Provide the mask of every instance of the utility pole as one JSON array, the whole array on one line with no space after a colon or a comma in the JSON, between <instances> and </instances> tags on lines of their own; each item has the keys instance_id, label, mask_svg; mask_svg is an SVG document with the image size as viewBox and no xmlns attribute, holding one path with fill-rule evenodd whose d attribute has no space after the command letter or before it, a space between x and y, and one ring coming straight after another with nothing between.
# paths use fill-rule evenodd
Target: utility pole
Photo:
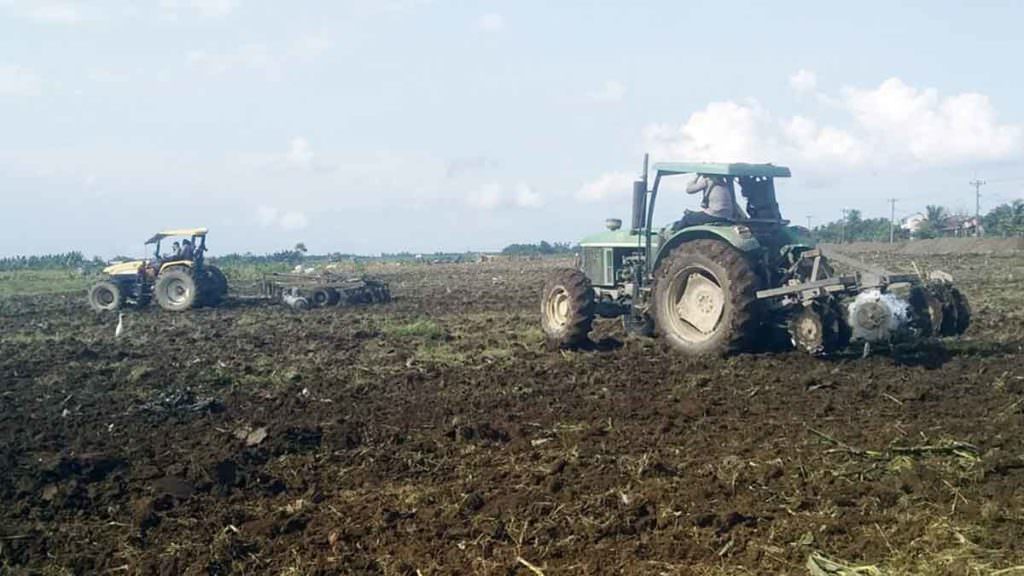
<instances>
[{"instance_id":1,"label":"utility pole","mask_svg":"<svg viewBox=\"0 0 1024 576\"><path fill-rule=\"evenodd\" d=\"M976 176L969 184L975 188L976 197L975 232L976 237L981 235L980 201L980 192L981 186L985 185L986 181L978 179Z\"/></svg>"},{"instance_id":2,"label":"utility pole","mask_svg":"<svg viewBox=\"0 0 1024 576\"><path fill-rule=\"evenodd\" d=\"M847 219L848 211L847 207L842 209L842 213L841 238L841 244L845 243L845 236Z\"/></svg>"},{"instance_id":3,"label":"utility pole","mask_svg":"<svg viewBox=\"0 0 1024 576\"><path fill-rule=\"evenodd\" d=\"M808 215L806 216L807 224L807 228L810 232L811 228L812 230L811 225L812 216Z\"/></svg>"},{"instance_id":4,"label":"utility pole","mask_svg":"<svg viewBox=\"0 0 1024 576\"><path fill-rule=\"evenodd\" d=\"M890 244L894 244L895 228L895 206L897 199L895 198L890 198L889 201L891 205L890 228Z\"/></svg>"}]
</instances>

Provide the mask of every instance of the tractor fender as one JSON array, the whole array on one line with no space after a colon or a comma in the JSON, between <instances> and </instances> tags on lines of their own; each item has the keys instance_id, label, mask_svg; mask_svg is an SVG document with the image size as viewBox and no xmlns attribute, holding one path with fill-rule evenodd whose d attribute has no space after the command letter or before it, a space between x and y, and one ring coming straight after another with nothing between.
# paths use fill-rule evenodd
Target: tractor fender
<instances>
[{"instance_id":1,"label":"tractor fender","mask_svg":"<svg viewBox=\"0 0 1024 576\"><path fill-rule=\"evenodd\" d=\"M753 235L749 228L740 223L724 225L703 225L689 227L673 233L664 241L660 245L654 260L651 270L656 270L665 256L669 254L678 246L684 242L700 239L710 239L724 241L740 251L746 253L754 252L761 249L761 245Z\"/></svg>"},{"instance_id":2,"label":"tractor fender","mask_svg":"<svg viewBox=\"0 0 1024 576\"><path fill-rule=\"evenodd\" d=\"M180 268L186 270L191 270L193 266L193 261L185 260L179 260L175 261L169 261L161 264L159 273L162 274L172 269L176 268Z\"/></svg>"}]
</instances>

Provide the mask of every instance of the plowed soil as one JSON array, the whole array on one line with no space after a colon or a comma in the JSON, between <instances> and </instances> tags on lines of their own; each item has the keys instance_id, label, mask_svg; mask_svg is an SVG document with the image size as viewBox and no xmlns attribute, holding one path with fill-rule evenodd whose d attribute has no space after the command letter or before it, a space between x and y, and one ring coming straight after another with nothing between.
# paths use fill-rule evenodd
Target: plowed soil
<instances>
[{"instance_id":1,"label":"plowed soil","mask_svg":"<svg viewBox=\"0 0 1024 576\"><path fill-rule=\"evenodd\" d=\"M379 268L397 299L385 305L292 312L279 306L235 300L225 307L175 315L152 310L126 312L124 336L114 339L115 317L88 312L81 294L0 300L0 574L801 574L811 552L897 574L982 574L1024 563L1024 258L948 259L916 263L940 265L957 275L974 306L974 323L963 339L874 354L818 360L793 352L714 359L682 359L657 340L627 337L613 320L599 323L592 351L564 352L546 348L538 324L540 277L559 263L523 261Z\"/></svg>"}]
</instances>

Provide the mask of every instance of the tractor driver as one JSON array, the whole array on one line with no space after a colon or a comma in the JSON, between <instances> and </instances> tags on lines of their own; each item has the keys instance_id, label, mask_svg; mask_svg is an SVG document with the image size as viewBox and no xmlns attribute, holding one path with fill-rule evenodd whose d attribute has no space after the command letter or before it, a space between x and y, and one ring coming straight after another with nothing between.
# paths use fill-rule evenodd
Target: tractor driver
<instances>
[{"instance_id":1,"label":"tractor driver","mask_svg":"<svg viewBox=\"0 0 1024 576\"><path fill-rule=\"evenodd\" d=\"M182 249L180 244L178 241L174 241L172 245L171 253L163 255L159 254L159 249L156 251L155 258L149 265L154 276L158 272L164 263L176 261L181 259Z\"/></svg>"},{"instance_id":2,"label":"tractor driver","mask_svg":"<svg viewBox=\"0 0 1024 576\"><path fill-rule=\"evenodd\" d=\"M736 203L732 180L724 176L697 174L694 179L686 187L686 193L691 194L702 193L701 204L701 212L686 210L682 219L676 222L673 228L677 230L686 227L712 223L734 221L745 217Z\"/></svg>"},{"instance_id":3,"label":"tractor driver","mask_svg":"<svg viewBox=\"0 0 1024 576\"><path fill-rule=\"evenodd\" d=\"M182 260L190 261L194 259L194 248L191 241L189 239L185 239L182 241L183 247L179 259Z\"/></svg>"}]
</instances>

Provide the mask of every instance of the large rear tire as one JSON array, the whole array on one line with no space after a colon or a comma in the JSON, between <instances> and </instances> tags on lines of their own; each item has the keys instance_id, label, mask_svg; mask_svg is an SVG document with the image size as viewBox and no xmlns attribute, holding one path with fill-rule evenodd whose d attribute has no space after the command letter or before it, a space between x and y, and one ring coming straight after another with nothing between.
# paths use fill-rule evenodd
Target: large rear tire
<instances>
[{"instance_id":1,"label":"large rear tire","mask_svg":"<svg viewBox=\"0 0 1024 576\"><path fill-rule=\"evenodd\" d=\"M203 279L201 287L203 305L212 307L219 305L226 295L228 290L228 282L226 277L220 269L215 266L209 265L203 266Z\"/></svg>"},{"instance_id":2,"label":"large rear tire","mask_svg":"<svg viewBox=\"0 0 1024 576\"><path fill-rule=\"evenodd\" d=\"M93 310L98 312L115 311L122 307L124 300L124 296L119 286L113 282L107 281L101 281L90 288L88 295L88 303Z\"/></svg>"},{"instance_id":3,"label":"large rear tire","mask_svg":"<svg viewBox=\"0 0 1024 576\"><path fill-rule=\"evenodd\" d=\"M154 287L155 296L160 307L165 310L172 311L184 311L192 308L196 302L198 294L196 283L191 274L184 270L176 269L162 273L158 278Z\"/></svg>"},{"instance_id":4,"label":"large rear tire","mask_svg":"<svg viewBox=\"0 0 1024 576\"><path fill-rule=\"evenodd\" d=\"M565 348L577 347L587 341L594 317L594 294L591 282L581 271L567 268L557 270L550 275L544 286L541 302L542 328L550 344Z\"/></svg>"},{"instance_id":5,"label":"large rear tire","mask_svg":"<svg viewBox=\"0 0 1024 576\"><path fill-rule=\"evenodd\" d=\"M656 270L653 291L656 330L676 349L688 355L719 355L739 352L749 349L760 325L760 310L756 295L758 278L748 258L742 253L723 241L704 239L685 242L674 249Z\"/></svg>"},{"instance_id":6,"label":"large rear tire","mask_svg":"<svg viewBox=\"0 0 1024 576\"><path fill-rule=\"evenodd\" d=\"M968 328L971 322L972 310L966 296L956 288L952 288L951 291L953 298L953 304L957 311L956 316L955 335L962 335Z\"/></svg>"}]
</instances>

